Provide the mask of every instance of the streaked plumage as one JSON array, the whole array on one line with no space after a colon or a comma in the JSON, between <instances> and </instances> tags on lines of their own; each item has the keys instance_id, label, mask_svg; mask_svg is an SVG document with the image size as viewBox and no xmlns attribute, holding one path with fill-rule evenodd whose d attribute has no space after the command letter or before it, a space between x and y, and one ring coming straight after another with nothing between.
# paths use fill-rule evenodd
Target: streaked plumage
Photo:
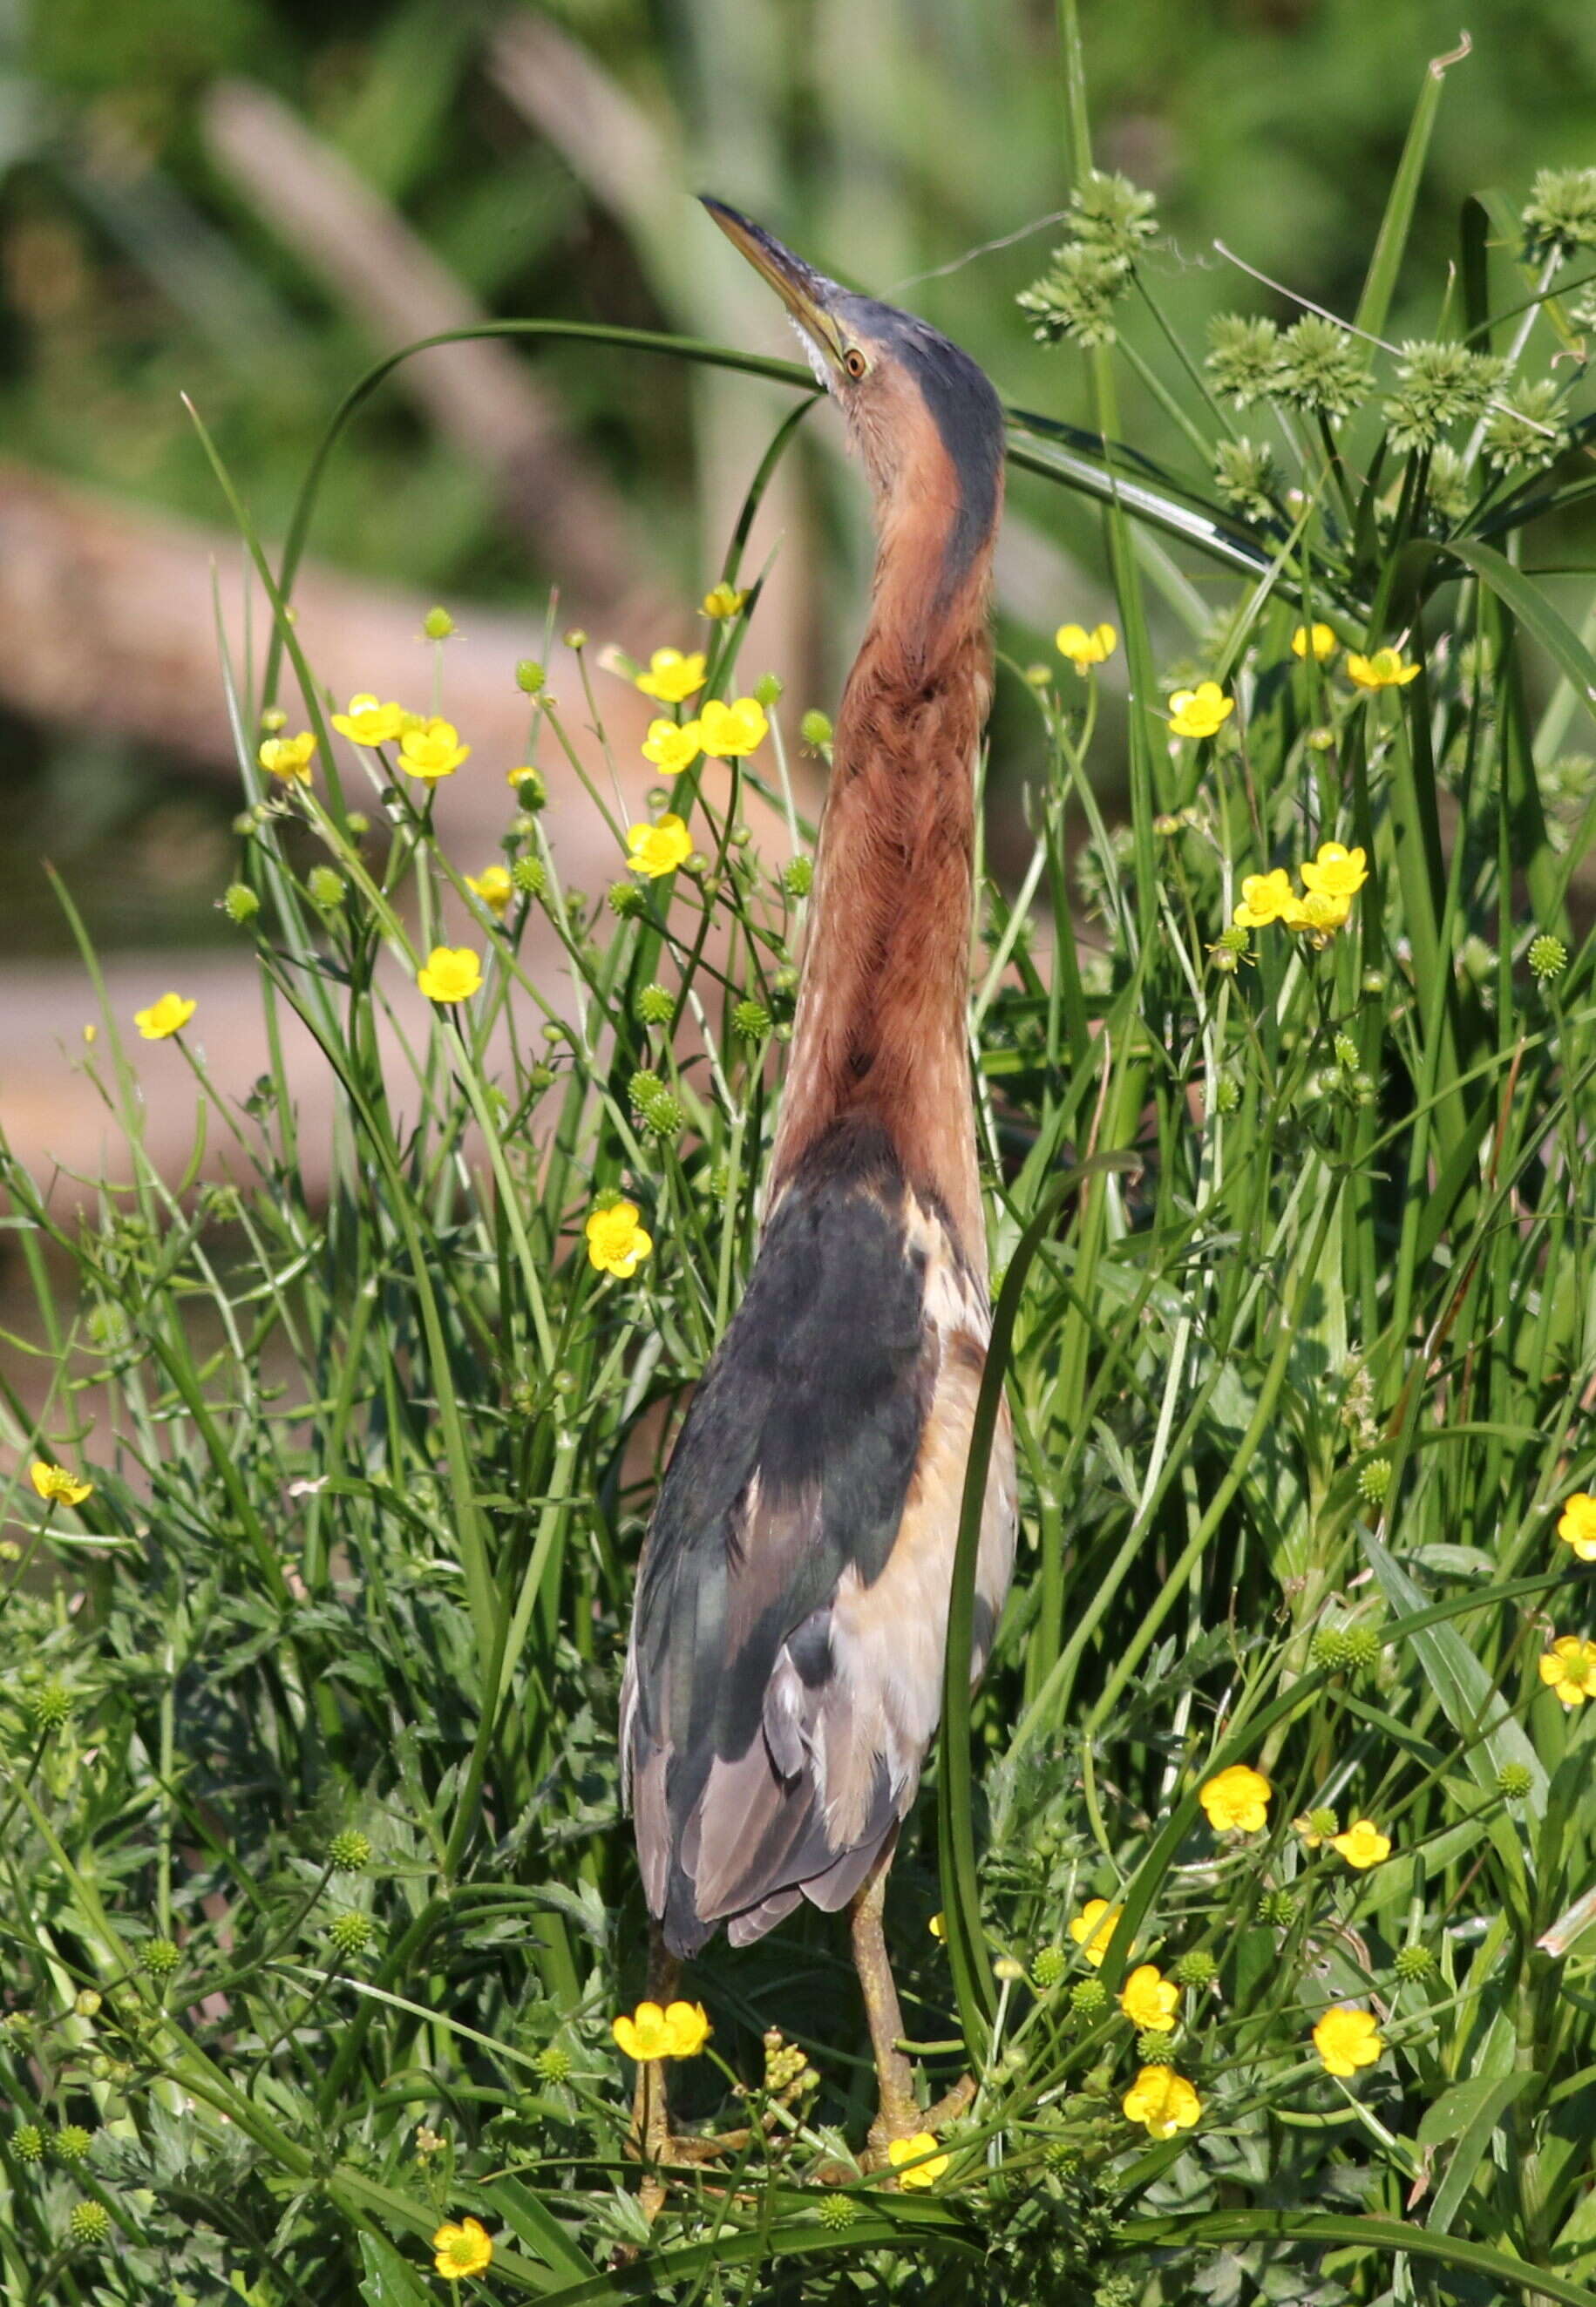
<instances>
[{"instance_id":1,"label":"streaked plumage","mask_svg":"<svg viewBox=\"0 0 1596 2307\"><path fill-rule=\"evenodd\" d=\"M734 1944L757 1938L802 1898L831 1910L853 1900L908 1812L939 1716L950 1581L968 1438L991 1326L966 1034L975 759L991 688L987 605L991 552L1001 502L1001 418L995 395L976 365L921 322L826 283L743 219L710 203L716 219L783 293L845 416L872 484L880 541L870 624L838 715L804 971L759 1254L744 1298L696 1393L661 1488L639 1578L622 1703L622 1744L648 1903L673 1954L691 1955L725 1922ZM1004 1420L990 1471L977 1579L977 1672L983 1664L1011 1572L1015 1522L1012 1440Z\"/></svg>"}]
</instances>

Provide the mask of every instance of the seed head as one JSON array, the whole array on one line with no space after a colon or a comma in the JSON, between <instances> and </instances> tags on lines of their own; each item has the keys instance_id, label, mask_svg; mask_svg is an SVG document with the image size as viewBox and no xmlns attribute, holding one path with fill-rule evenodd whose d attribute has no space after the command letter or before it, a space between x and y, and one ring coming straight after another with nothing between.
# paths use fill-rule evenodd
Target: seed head
<instances>
[{"instance_id":1,"label":"seed head","mask_svg":"<svg viewBox=\"0 0 1596 2307\"><path fill-rule=\"evenodd\" d=\"M261 901L255 891L244 882L234 882L227 888L220 902L220 907L236 926L247 925L259 913Z\"/></svg>"},{"instance_id":2,"label":"seed head","mask_svg":"<svg viewBox=\"0 0 1596 2307\"><path fill-rule=\"evenodd\" d=\"M606 901L611 911L616 917L623 919L637 915L645 910L647 899L639 885L628 880L619 880L610 885L606 892Z\"/></svg>"},{"instance_id":3,"label":"seed head","mask_svg":"<svg viewBox=\"0 0 1596 2307\"><path fill-rule=\"evenodd\" d=\"M1367 382L1367 363L1350 334L1333 322L1309 313L1298 321L1281 339L1279 379L1275 390L1279 397L1310 414L1343 418L1361 402Z\"/></svg>"},{"instance_id":4,"label":"seed head","mask_svg":"<svg viewBox=\"0 0 1596 2307\"><path fill-rule=\"evenodd\" d=\"M81 2246L95 2248L104 2244L110 2232L110 2217L104 2206L97 2200L88 2200L78 2202L73 2207L68 2218L68 2232L71 2242Z\"/></svg>"},{"instance_id":5,"label":"seed head","mask_svg":"<svg viewBox=\"0 0 1596 2307\"><path fill-rule=\"evenodd\" d=\"M1264 522L1276 516L1285 484L1269 446L1243 438L1221 442L1215 449L1214 461L1215 484L1223 498L1250 519Z\"/></svg>"},{"instance_id":6,"label":"seed head","mask_svg":"<svg viewBox=\"0 0 1596 2307\"><path fill-rule=\"evenodd\" d=\"M516 684L522 692L529 696L536 695L542 690L546 677L544 666L536 660L527 658L518 662L515 668Z\"/></svg>"},{"instance_id":7,"label":"seed head","mask_svg":"<svg viewBox=\"0 0 1596 2307\"><path fill-rule=\"evenodd\" d=\"M818 749L831 743L834 725L825 712L811 708L802 715L800 723L800 736L805 745Z\"/></svg>"},{"instance_id":8,"label":"seed head","mask_svg":"<svg viewBox=\"0 0 1596 2307\"><path fill-rule=\"evenodd\" d=\"M1033 1961L1032 1975L1037 1987L1044 1991L1051 1990L1064 1975L1068 1966L1068 1960L1062 1949L1053 1945L1047 1945L1039 1950Z\"/></svg>"},{"instance_id":9,"label":"seed head","mask_svg":"<svg viewBox=\"0 0 1596 2307\"><path fill-rule=\"evenodd\" d=\"M669 1024L674 1013L674 999L664 986L656 982L652 982L641 990L635 1001L636 1014L640 1021L650 1025L662 1025Z\"/></svg>"},{"instance_id":10,"label":"seed head","mask_svg":"<svg viewBox=\"0 0 1596 2307\"><path fill-rule=\"evenodd\" d=\"M308 877L307 887L313 902L322 910L330 910L342 903L347 892L347 887L341 876L327 865L318 865L312 870Z\"/></svg>"},{"instance_id":11,"label":"seed head","mask_svg":"<svg viewBox=\"0 0 1596 2307\"><path fill-rule=\"evenodd\" d=\"M1567 261L1578 249L1596 248L1596 167L1539 170L1522 217L1526 258L1534 264L1554 256L1560 263Z\"/></svg>"},{"instance_id":12,"label":"seed head","mask_svg":"<svg viewBox=\"0 0 1596 2307\"><path fill-rule=\"evenodd\" d=\"M1428 1979L1437 1969L1436 1957L1429 1947L1416 1943L1403 1947L1395 1957L1394 1968L1397 1978L1403 1983L1417 1983Z\"/></svg>"},{"instance_id":13,"label":"seed head","mask_svg":"<svg viewBox=\"0 0 1596 2307\"><path fill-rule=\"evenodd\" d=\"M1320 1628L1314 1635L1310 1648L1311 1663L1316 1668L1335 1670L1344 1668L1351 1661L1348 1637L1344 1630L1332 1627Z\"/></svg>"},{"instance_id":14,"label":"seed head","mask_svg":"<svg viewBox=\"0 0 1596 2307\"><path fill-rule=\"evenodd\" d=\"M1532 939L1528 954L1529 966L1538 983L1544 985L1562 974L1568 964L1568 949L1561 938L1552 933L1542 933Z\"/></svg>"},{"instance_id":15,"label":"seed head","mask_svg":"<svg viewBox=\"0 0 1596 2307\"><path fill-rule=\"evenodd\" d=\"M568 2080L572 2071L572 2061L569 2051L556 2045L549 2045L537 2054L535 2062L535 2070L542 2080L552 2085L562 2085Z\"/></svg>"},{"instance_id":16,"label":"seed head","mask_svg":"<svg viewBox=\"0 0 1596 2307\"><path fill-rule=\"evenodd\" d=\"M542 861L535 857L523 857L517 860L511 869L511 883L519 893L535 897L540 896L546 887L547 878L546 870Z\"/></svg>"},{"instance_id":17,"label":"seed head","mask_svg":"<svg viewBox=\"0 0 1596 2307\"><path fill-rule=\"evenodd\" d=\"M769 1011L762 1002L752 999L745 999L735 1005L733 1013L733 1025L740 1036L750 1041L761 1041L770 1033L773 1021Z\"/></svg>"},{"instance_id":18,"label":"seed head","mask_svg":"<svg viewBox=\"0 0 1596 2307\"><path fill-rule=\"evenodd\" d=\"M1278 390L1283 365L1279 331L1272 321L1228 313L1214 316L1209 325L1209 350L1205 364L1217 389L1240 410Z\"/></svg>"},{"instance_id":19,"label":"seed head","mask_svg":"<svg viewBox=\"0 0 1596 2307\"><path fill-rule=\"evenodd\" d=\"M1520 1762L1510 1762L1501 1766L1497 1777L1497 1790L1506 1799L1521 1799L1529 1794L1533 1782L1532 1771L1527 1765Z\"/></svg>"},{"instance_id":20,"label":"seed head","mask_svg":"<svg viewBox=\"0 0 1596 2307\"><path fill-rule=\"evenodd\" d=\"M46 2150L46 2135L41 2126L33 2123L24 2123L13 2132L12 2143L13 2150L19 2160L26 2164L37 2164L41 2161Z\"/></svg>"},{"instance_id":21,"label":"seed head","mask_svg":"<svg viewBox=\"0 0 1596 2307\"><path fill-rule=\"evenodd\" d=\"M1379 1636L1372 1626L1359 1625L1348 1629L1345 1634L1348 1664L1356 1670L1369 1670L1379 1662L1382 1647Z\"/></svg>"},{"instance_id":22,"label":"seed head","mask_svg":"<svg viewBox=\"0 0 1596 2307\"><path fill-rule=\"evenodd\" d=\"M1300 1902L1295 1894L1283 1888L1272 1888L1260 1892L1257 1904L1257 1919L1267 1926L1286 1928L1293 1922L1299 1911Z\"/></svg>"},{"instance_id":23,"label":"seed head","mask_svg":"<svg viewBox=\"0 0 1596 2307\"><path fill-rule=\"evenodd\" d=\"M770 708L779 700L783 693L784 685L777 674L767 672L755 681L751 693L761 708Z\"/></svg>"},{"instance_id":24,"label":"seed head","mask_svg":"<svg viewBox=\"0 0 1596 2307\"><path fill-rule=\"evenodd\" d=\"M92 2147L92 2134L81 2124L71 2123L58 2129L51 2144L56 2159L70 2166L82 2163Z\"/></svg>"},{"instance_id":25,"label":"seed head","mask_svg":"<svg viewBox=\"0 0 1596 2307\"><path fill-rule=\"evenodd\" d=\"M1138 2032L1136 2040L1136 2055L1140 2063L1162 2065L1170 2063L1175 2055L1176 2036L1170 2029L1146 2029Z\"/></svg>"},{"instance_id":26,"label":"seed head","mask_svg":"<svg viewBox=\"0 0 1596 2307\"><path fill-rule=\"evenodd\" d=\"M179 1968L182 1960L181 1950L169 1937L158 1936L146 1941L140 1951L141 1965L152 1979L159 1981L167 1979Z\"/></svg>"},{"instance_id":27,"label":"seed head","mask_svg":"<svg viewBox=\"0 0 1596 2307\"><path fill-rule=\"evenodd\" d=\"M1217 1976L1217 1965L1214 1957L1205 1950L1194 1950L1180 1957L1173 1966L1173 1976L1179 1984L1186 1988L1201 1989L1210 1985Z\"/></svg>"},{"instance_id":28,"label":"seed head","mask_svg":"<svg viewBox=\"0 0 1596 2307\"><path fill-rule=\"evenodd\" d=\"M1106 1987L1097 1978L1082 1978L1071 1988L1070 2002L1072 2011L1085 2021L1094 2019L1107 2008L1109 1998Z\"/></svg>"},{"instance_id":29,"label":"seed head","mask_svg":"<svg viewBox=\"0 0 1596 2307\"><path fill-rule=\"evenodd\" d=\"M440 605L428 610L423 621L423 628L427 638L435 641L445 640L453 634L456 629L454 622L448 611Z\"/></svg>"},{"instance_id":30,"label":"seed head","mask_svg":"<svg viewBox=\"0 0 1596 2307\"><path fill-rule=\"evenodd\" d=\"M782 877L783 887L787 896L796 898L806 896L812 887L813 867L811 858L801 856L792 860L784 870Z\"/></svg>"},{"instance_id":31,"label":"seed head","mask_svg":"<svg viewBox=\"0 0 1596 2307\"><path fill-rule=\"evenodd\" d=\"M854 2200L845 2193L830 2192L822 2196L817 2207L818 2223L829 2231L838 2234L852 2226L857 2215Z\"/></svg>"},{"instance_id":32,"label":"seed head","mask_svg":"<svg viewBox=\"0 0 1596 2307\"><path fill-rule=\"evenodd\" d=\"M369 1865L373 1856L372 1846L366 1835L357 1829L349 1828L339 1831L330 1839L326 1850L326 1862L335 1872L348 1874L361 1872Z\"/></svg>"},{"instance_id":33,"label":"seed head","mask_svg":"<svg viewBox=\"0 0 1596 2307\"><path fill-rule=\"evenodd\" d=\"M370 1945L373 1935L373 1926L371 1917L364 1912L352 1909L335 1915L329 1927L329 1935L337 1956L341 1960L350 1960L365 1953Z\"/></svg>"},{"instance_id":34,"label":"seed head","mask_svg":"<svg viewBox=\"0 0 1596 2307\"><path fill-rule=\"evenodd\" d=\"M29 1694L28 1710L35 1728L43 1734L54 1734L63 1728L71 1719L73 1710L73 1701L67 1688L58 1680L51 1677Z\"/></svg>"},{"instance_id":35,"label":"seed head","mask_svg":"<svg viewBox=\"0 0 1596 2307\"><path fill-rule=\"evenodd\" d=\"M1384 1457L1377 1457L1360 1468L1357 1479L1357 1487L1360 1498L1366 1504L1377 1506L1384 1504L1389 1491L1393 1471L1390 1461Z\"/></svg>"}]
</instances>

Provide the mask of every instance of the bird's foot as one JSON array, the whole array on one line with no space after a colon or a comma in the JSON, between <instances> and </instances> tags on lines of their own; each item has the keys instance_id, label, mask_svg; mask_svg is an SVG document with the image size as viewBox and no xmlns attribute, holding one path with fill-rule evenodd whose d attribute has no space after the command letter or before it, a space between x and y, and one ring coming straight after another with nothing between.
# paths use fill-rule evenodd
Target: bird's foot
<instances>
[{"instance_id":1,"label":"bird's foot","mask_svg":"<svg viewBox=\"0 0 1596 2307\"><path fill-rule=\"evenodd\" d=\"M958 2120L967 2112L975 2098L979 2086L974 2076L966 2074L925 2111L922 2120L922 2128L939 2132L947 2125Z\"/></svg>"},{"instance_id":2,"label":"bird's foot","mask_svg":"<svg viewBox=\"0 0 1596 2307\"><path fill-rule=\"evenodd\" d=\"M939 2137L945 2127L965 2115L974 2098L978 2087L974 2077L966 2076L930 2106L922 2109L900 2091L883 2089L879 2112L868 2135L866 2148L860 2163L867 2174L891 2171L892 2144L919 2138L929 2132Z\"/></svg>"}]
</instances>

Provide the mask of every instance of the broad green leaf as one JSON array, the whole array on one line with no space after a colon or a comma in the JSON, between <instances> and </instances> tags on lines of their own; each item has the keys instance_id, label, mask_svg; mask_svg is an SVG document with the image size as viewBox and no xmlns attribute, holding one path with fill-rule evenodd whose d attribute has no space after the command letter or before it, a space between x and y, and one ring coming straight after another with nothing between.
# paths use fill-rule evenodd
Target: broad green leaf
<instances>
[{"instance_id":1,"label":"broad green leaf","mask_svg":"<svg viewBox=\"0 0 1596 2307\"><path fill-rule=\"evenodd\" d=\"M359 2238L363 2271L359 2293L366 2307L435 2307L435 2301L417 2275L391 2244L369 2233L362 2232Z\"/></svg>"},{"instance_id":2,"label":"broad green leaf","mask_svg":"<svg viewBox=\"0 0 1596 2307\"><path fill-rule=\"evenodd\" d=\"M1433 2231L1445 2232L1451 2226L1474 2175L1488 2151L1503 2114L1536 2078L1530 2071L1521 2069L1498 2080L1456 2087L1459 2091L1478 2088L1481 2093L1468 2115L1457 2146L1434 2198L1427 2223ZM1450 2100L1456 2092L1445 2095Z\"/></svg>"}]
</instances>

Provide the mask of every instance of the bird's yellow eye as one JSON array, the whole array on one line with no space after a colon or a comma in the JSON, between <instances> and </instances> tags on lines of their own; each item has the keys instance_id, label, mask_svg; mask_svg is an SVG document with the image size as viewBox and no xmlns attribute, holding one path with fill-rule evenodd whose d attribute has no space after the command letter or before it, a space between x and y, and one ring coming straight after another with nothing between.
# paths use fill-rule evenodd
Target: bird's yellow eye
<instances>
[{"instance_id":1,"label":"bird's yellow eye","mask_svg":"<svg viewBox=\"0 0 1596 2307\"><path fill-rule=\"evenodd\" d=\"M864 356L857 347L849 347L844 355L844 364L849 376L857 381L866 373L868 364Z\"/></svg>"}]
</instances>

